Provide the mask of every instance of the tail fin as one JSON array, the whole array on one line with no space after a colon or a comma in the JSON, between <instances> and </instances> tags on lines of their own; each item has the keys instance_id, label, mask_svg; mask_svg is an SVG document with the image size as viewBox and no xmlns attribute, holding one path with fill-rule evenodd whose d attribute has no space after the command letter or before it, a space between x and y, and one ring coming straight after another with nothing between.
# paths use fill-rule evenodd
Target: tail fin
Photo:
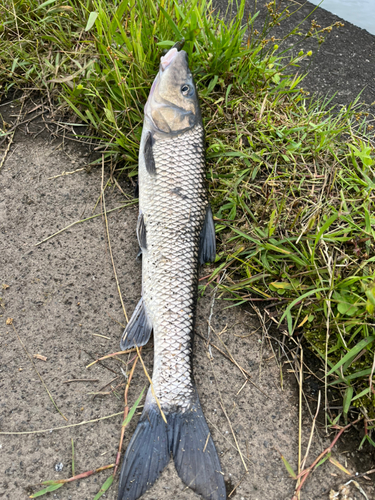
<instances>
[{"instance_id":1,"label":"tail fin","mask_svg":"<svg viewBox=\"0 0 375 500\"><path fill-rule=\"evenodd\" d=\"M226 500L226 489L217 452L204 416L202 409L197 395L196 400L189 410L172 414L173 424L171 427L173 434L169 440L176 470L181 479L187 486L200 495L206 500Z\"/></svg>"},{"instance_id":2,"label":"tail fin","mask_svg":"<svg viewBox=\"0 0 375 500\"><path fill-rule=\"evenodd\" d=\"M170 453L168 445L167 432L167 426L163 420L159 409L155 406L143 412L137 427L127 448L121 470L119 485L118 500L136 500L146 492L154 483L170 460Z\"/></svg>"},{"instance_id":3,"label":"tail fin","mask_svg":"<svg viewBox=\"0 0 375 500\"><path fill-rule=\"evenodd\" d=\"M172 452L177 473L187 486L207 500L226 500L226 495L225 485L218 456L197 395L190 408L184 411L178 410L173 413L165 413L169 425L165 424L156 405L146 404L150 394L146 398L145 408L134 434L126 451L120 477L118 500L136 500L153 485L169 461Z\"/></svg>"}]
</instances>

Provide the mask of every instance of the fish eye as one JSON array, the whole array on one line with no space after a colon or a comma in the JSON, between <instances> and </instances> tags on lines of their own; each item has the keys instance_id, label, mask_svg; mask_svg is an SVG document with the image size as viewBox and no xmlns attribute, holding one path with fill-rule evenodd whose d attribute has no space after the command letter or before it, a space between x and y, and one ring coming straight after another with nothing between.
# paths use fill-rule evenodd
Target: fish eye
<instances>
[{"instance_id":1,"label":"fish eye","mask_svg":"<svg viewBox=\"0 0 375 500\"><path fill-rule=\"evenodd\" d=\"M187 84L183 84L181 87L181 93L185 96L189 95L190 91L191 91L191 87Z\"/></svg>"}]
</instances>

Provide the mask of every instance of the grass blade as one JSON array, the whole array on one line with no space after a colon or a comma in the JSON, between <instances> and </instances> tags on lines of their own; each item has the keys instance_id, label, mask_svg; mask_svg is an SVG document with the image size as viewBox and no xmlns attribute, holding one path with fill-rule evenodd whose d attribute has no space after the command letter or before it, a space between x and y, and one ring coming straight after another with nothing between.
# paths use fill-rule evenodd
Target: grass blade
<instances>
[{"instance_id":1,"label":"grass blade","mask_svg":"<svg viewBox=\"0 0 375 500\"><path fill-rule=\"evenodd\" d=\"M142 390L140 395L130 410L125 420L123 421L122 426L127 426L130 422L141 400L145 389L145 386Z\"/></svg>"},{"instance_id":2,"label":"grass blade","mask_svg":"<svg viewBox=\"0 0 375 500\"><path fill-rule=\"evenodd\" d=\"M95 496L93 500L98 500L102 495L106 493L112 484L114 479L113 475L109 476L102 486L99 491Z\"/></svg>"},{"instance_id":3,"label":"grass blade","mask_svg":"<svg viewBox=\"0 0 375 500\"><path fill-rule=\"evenodd\" d=\"M36 498L44 495L51 492L55 491L60 488L65 484L63 483L54 483L56 484L51 484L45 488L31 495L29 498Z\"/></svg>"},{"instance_id":4,"label":"grass blade","mask_svg":"<svg viewBox=\"0 0 375 500\"><path fill-rule=\"evenodd\" d=\"M331 375L331 374L339 369L343 364L352 359L358 354L365 348L371 344L375 339L375 336L371 336L364 339L361 341L355 346L337 363L333 367L327 374L327 376Z\"/></svg>"}]
</instances>

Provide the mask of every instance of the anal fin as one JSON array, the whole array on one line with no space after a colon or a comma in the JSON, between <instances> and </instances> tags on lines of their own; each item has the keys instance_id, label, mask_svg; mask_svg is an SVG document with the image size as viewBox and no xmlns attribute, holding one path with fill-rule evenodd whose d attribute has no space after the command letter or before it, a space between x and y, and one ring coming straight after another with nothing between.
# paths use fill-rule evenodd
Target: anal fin
<instances>
[{"instance_id":1,"label":"anal fin","mask_svg":"<svg viewBox=\"0 0 375 500\"><path fill-rule=\"evenodd\" d=\"M210 262L214 262L216 257L216 242L215 229L212 212L210 205L207 205L205 220L201 231L199 245L199 260L200 264L202 264Z\"/></svg>"},{"instance_id":2,"label":"anal fin","mask_svg":"<svg viewBox=\"0 0 375 500\"><path fill-rule=\"evenodd\" d=\"M121 350L126 350L132 348L136 345L139 347L146 345L150 338L152 330L152 325L147 315L142 297L136 307L131 318L124 331L121 339L120 346Z\"/></svg>"}]
</instances>

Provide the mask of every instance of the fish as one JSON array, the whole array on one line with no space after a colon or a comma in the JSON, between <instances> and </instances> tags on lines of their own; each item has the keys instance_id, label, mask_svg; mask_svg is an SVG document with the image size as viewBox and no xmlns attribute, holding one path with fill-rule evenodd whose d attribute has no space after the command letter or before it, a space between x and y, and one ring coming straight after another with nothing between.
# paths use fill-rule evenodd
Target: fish
<instances>
[{"instance_id":1,"label":"fish","mask_svg":"<svg viewBox=\"0 0 375 500\"><path fill-rule=\"evenodd\" d=\"M138 166L139 212L136 231L142 255L142 296L121 338L120 347L124 350L145 345L153 332L154 346L154 365L151 384L146 397L142 414L125 453L119 480L118 500L137 500L154 484L172 457L178 475L186 485L206 500L226 500L226 488L218 455L200 403L192 372L192 353L198 289L198 274L200 265L214 261L216 256L215 228L206 185L205 158L205 138L198 97L186 52L173 46L161 59L158 73L153 82L145 107Z\"/></svg>"}]
</instances>

